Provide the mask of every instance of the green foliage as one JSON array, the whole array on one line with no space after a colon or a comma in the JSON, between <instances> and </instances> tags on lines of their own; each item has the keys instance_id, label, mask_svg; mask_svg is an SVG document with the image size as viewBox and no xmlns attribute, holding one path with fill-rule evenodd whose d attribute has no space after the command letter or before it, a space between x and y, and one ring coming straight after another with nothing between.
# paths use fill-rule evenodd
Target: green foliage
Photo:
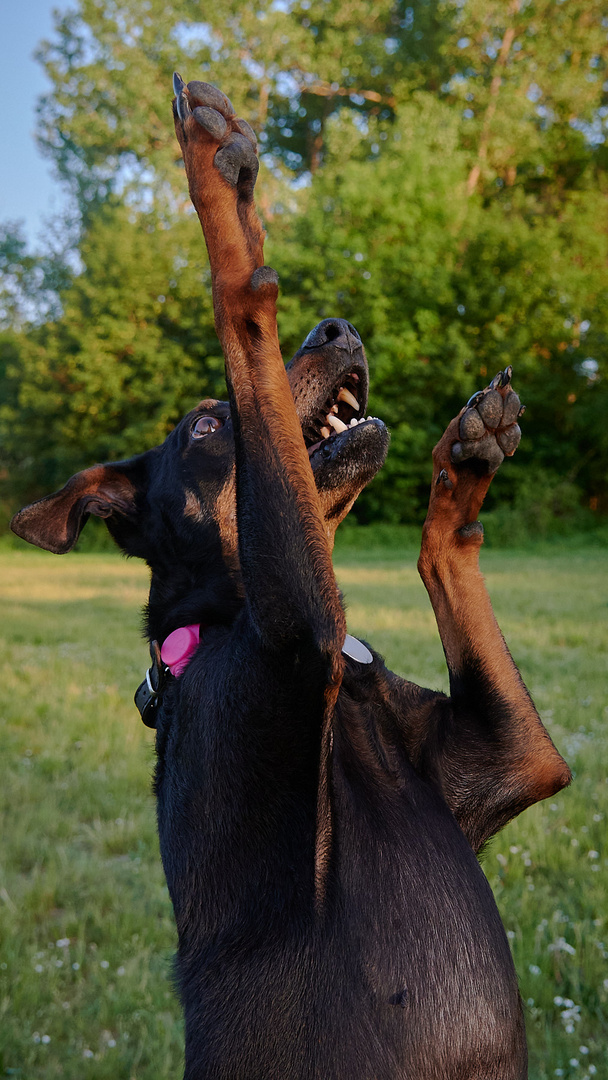
<instances>
[{"instance_id":1,"label":"green foliage","mask_svg":"<svg viewBox=\"0 0 608 1080\"><path fill-rule=\"evenodd\" d=\"M72 471L98 460L125 457L161 441L174 423L202 397L222 394L224 362L213 332L208 270L200 244L191 251L189 221L173 229L169 246L162 227L152 213L131 219L124 206L108 204L100 210L83 236L79 250L85 268L63 295L63 313L57 320L32 329L28 335L6 335L3 348L6 391L0 417L15 486L42 492L62 483Z\"/></svg>"},{"instance_id":2,"label":"green foliage","mask_svg":"<svg viewBox=\"0 0 608 1080\"><path fill-rule=\"evenodd\" d=\"M0 223L0 332L4 329L18 329L29 323L35 316L46 318L56 317L60 311L58 297L70 284L71 274L61 247L53 246L52 242L56 237L47 238L48 252L36 255L29 253L20 223Z\"/></svg>"},{"instance_id":3,"label":"green foliage","mask_svg":"<svg viewBox=\"0 0 608 1080\"><path fill-rule=\"evenodd\" d=\"M607 342L608 312L606 198L607 36L602 4L577 0L415 2L411 5L311 0L290 4L221 2L202 13L193 0L177 0L170 11L158 0L83 0L58 18L54 39L39 50L54 89L40 105L39 139L74 195L81 226L71 261L59 244L42 257L29 255L14 228L0 237L0 300L5 328L0 341L0 476L6 507L44 492L87 463L131 454L161 440L180 414L204 394L222 395L222 360L214 333L208 274L200 231L186 204L186 188L169 112L171 70L220 83L260 132L263 161L257 196L268 227L267 259L281 275L280 328L287 358L319 318L339 314L355 323L366 345L372 373L370 411L385 418L393 435L387 467L354 508L360 521L419 521L425 509L432 444L469 395L509 362L527 409L521 448L501 474L501 497L511 508L535 489L560 506L560 490L597 511L608 511Z\"/></svg>"}]
</instances>

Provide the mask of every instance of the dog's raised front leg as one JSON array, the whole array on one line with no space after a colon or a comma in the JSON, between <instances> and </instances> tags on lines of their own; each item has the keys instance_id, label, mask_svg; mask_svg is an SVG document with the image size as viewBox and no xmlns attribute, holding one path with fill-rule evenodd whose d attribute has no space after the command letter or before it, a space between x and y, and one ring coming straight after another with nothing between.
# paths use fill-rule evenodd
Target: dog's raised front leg
<instances>
[{"instance_id":1,"label":"dog's raised front leg","mask_svg":"<svg viewBox=\"0 0 608 1080\"><path fill-rule=\"evenodd\" d=\"M322 897L329 848L330 818L327 774L332 716L343 673L342 647L347 629L333 570L330 548L318 496L281 355L276 324L277 274L263 263L263 232L254 208L253 192L258 166L253 132L245 122L237 118L229 101L217 88L196 81L186 85L176 76L175 125L185 164L191 197L202 224L211 264L216 329L224 352L235 439L238 542L248 615L267 655L274 655L272 679L290 684L290 694L302 695L303 688L293 676L294 664L307 682L306 693L317 681L322 698L318 715L321 725L314 736L318 771L315 882L317 901Z\"/></svg>"},{"instance_id":2,"label":"dog's raised front leg","mask_svg":"<svg viewBox=\"0 0 608 1080\"><path fill-rule=\"evenodd\" d=\"M446 798L475 849L522 809L555 793L570 781L570 772L546 732L499 629L479 566L479 553L484 531L476 519L494 474L506 454L512 456L519 442L520 401L510 386L511 369L499 373L487 389L474 397L449 426L433 452L433 479L418 568L431 598L449 670L451 697L440 718L432 753L439 761Z\"/></svg>"},{"instance_id":3,"label":"dog's raised front leg","mask_svg":"<svg viewBox=\"0 0 608 1080\"><path fill-rule=\"evenodd\" d=\"M297 624L308 629L313 625L341 671L340 652L346 628L321 509L280 351L276 322L277 274L263 263L263 231L253 204L253 191L258 169L255 134L246 122L236 117L229 99L219 89L202 82L185 83L176 75L174 113L176 132L183 154L191 197L202 224L211 264L216 329L223 349L235 431L237 474L237 510L240 556L248 602L257 625L264 628L265 641L283 646Z\"/></svg>"}]
</instances>

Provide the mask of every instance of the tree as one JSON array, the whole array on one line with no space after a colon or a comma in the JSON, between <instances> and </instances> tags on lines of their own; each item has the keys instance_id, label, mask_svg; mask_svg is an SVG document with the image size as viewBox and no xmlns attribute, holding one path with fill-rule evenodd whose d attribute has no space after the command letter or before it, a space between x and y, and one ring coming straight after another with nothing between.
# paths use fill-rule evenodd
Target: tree
<instances>
[{"instance_id":1,"label":"tree","mask_svg":"<svg viewBox=\"0 0 608 1080\"><path fill-rule=\"evenodd\" d=\"M426 499L430 447L448 417L499 368L512 363L534 427L500 489L518 492L569 481L594 505L608 509L606 431L607 188L605 134L608 100L606 19L597 0L467 0L364 4L363 0L300 0L295 3L219 1L201 22L200 6L192 0L177 0L170 10L156 0L80 0L78 8L58 17L55 39L40 50L54 88L40 106L40 139L74 196L81 222L76 254L83 272L55 272L70 259L44 265L9 240L4 266L14 268L5 301L11 330L0 345L4 374L0 437L22 492L63 480L67 465L129 453L157 441L200 393L223 393L202 239L191 214L169 114L171 70L219 83L259 130L263 163L257 197L269 227L268 259L282 274L280 325L287 357L319 318L332 313L350 318L364 336L374 376L371 409L386 419L394 435L388 466L357 506L360 518L419 519ZM26 325L41 282L54 283L42 310Z\"/></svg>"},{"instance_id":2,"label":"tree","mask_svg":"<svg viewBox=\"0 0 608 1080\"><path fill-rule=\"evenodd\" d=\"M193 245L189 221L172 230L170 244L154 213L132 217L123 206L106 203L83 234L79 251L84 269L60 295L62 313L58 318L4 340L4 404L0 414L0 433L16 487L38 494L62 484L70 472L96 461L127 456L162 441L175 422L202 397L223 394L223 359L214 333L208 270L201 241Z\"/></svg>"}]
</instances>

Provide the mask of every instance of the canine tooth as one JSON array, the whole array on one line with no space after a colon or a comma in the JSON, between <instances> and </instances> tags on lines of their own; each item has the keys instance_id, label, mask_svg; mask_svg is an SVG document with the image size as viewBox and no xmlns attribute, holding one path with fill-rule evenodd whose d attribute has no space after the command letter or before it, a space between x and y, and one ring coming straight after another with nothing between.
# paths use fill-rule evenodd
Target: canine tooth
<instances>
[{"instance_id":1,"label":"canine tooth","mask_svg":"<svg viewBox=\"0 0 608 1080\"><path fill-rule=\"evenodd\" d=\"M324 439L325 438L329 438L329 437L331 433L329 427L325 426L321 426L321 433Z\"/></svg>"},{"instance_id":2,"label":"canine tooth","mask_svg":"<svg viewBox=\"0 0 608 1080\"><path fill-rule=\"evenodd\" d=\"M340 420L336 415L331 414L327 416L328 422L334 429L337 433L347 430L347 425Z\"/></svg>"},{"instance_id":3,"label":"canine tooth","mask_svg":"<svg viewBox=\"0 0 608 1080\"><path fill-rule=\"evenodd\" d=\"M342 387L339 392L337 398L338 401L344 401L352 407L358 412L359 410L359 403L355 396L346 388Z\"/></svg>"}]
</instances>

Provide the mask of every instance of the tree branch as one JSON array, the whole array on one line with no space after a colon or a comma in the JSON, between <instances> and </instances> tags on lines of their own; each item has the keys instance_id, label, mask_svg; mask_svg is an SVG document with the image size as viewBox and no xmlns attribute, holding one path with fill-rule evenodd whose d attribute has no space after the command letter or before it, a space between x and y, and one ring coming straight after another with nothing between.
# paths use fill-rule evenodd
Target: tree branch
<instances>
[{"instance_id":1,"label":"tree branch","mask_svg":"<svg viewBox=\"0 0 608 1080\"><path fill-rule=\"evenodd\" d=\"M376 103L383 103L388 105L393 109L396 104L396 100L392 95L388 96L372 90L358 90L353 88L341 87L336 88L335 84L319 81L312 84L300 84L299 89L301 93L308 93L329 98L336 96L346 97L357 96Z\"/></svg>"},{"instance_id":2,"label":"tree branch","mask_svg":"<svg viewBox=\"0 0 608 1080\"><path fill-rule=\"evenodd\" d=\"M490 128L496 111L498 95L502 80L502 73L505 67L515 36L515 29L512 25L506 29L495 65L494 74L490 86L490 97L483 121L478 150L477 161L470 171L467 181L467 196L472 195L476 188L483 167L486 163L490 136ZM511 9L511 14L518 14L520 7L520 0L514 0Z\"/></svg>"}]
</instances>

